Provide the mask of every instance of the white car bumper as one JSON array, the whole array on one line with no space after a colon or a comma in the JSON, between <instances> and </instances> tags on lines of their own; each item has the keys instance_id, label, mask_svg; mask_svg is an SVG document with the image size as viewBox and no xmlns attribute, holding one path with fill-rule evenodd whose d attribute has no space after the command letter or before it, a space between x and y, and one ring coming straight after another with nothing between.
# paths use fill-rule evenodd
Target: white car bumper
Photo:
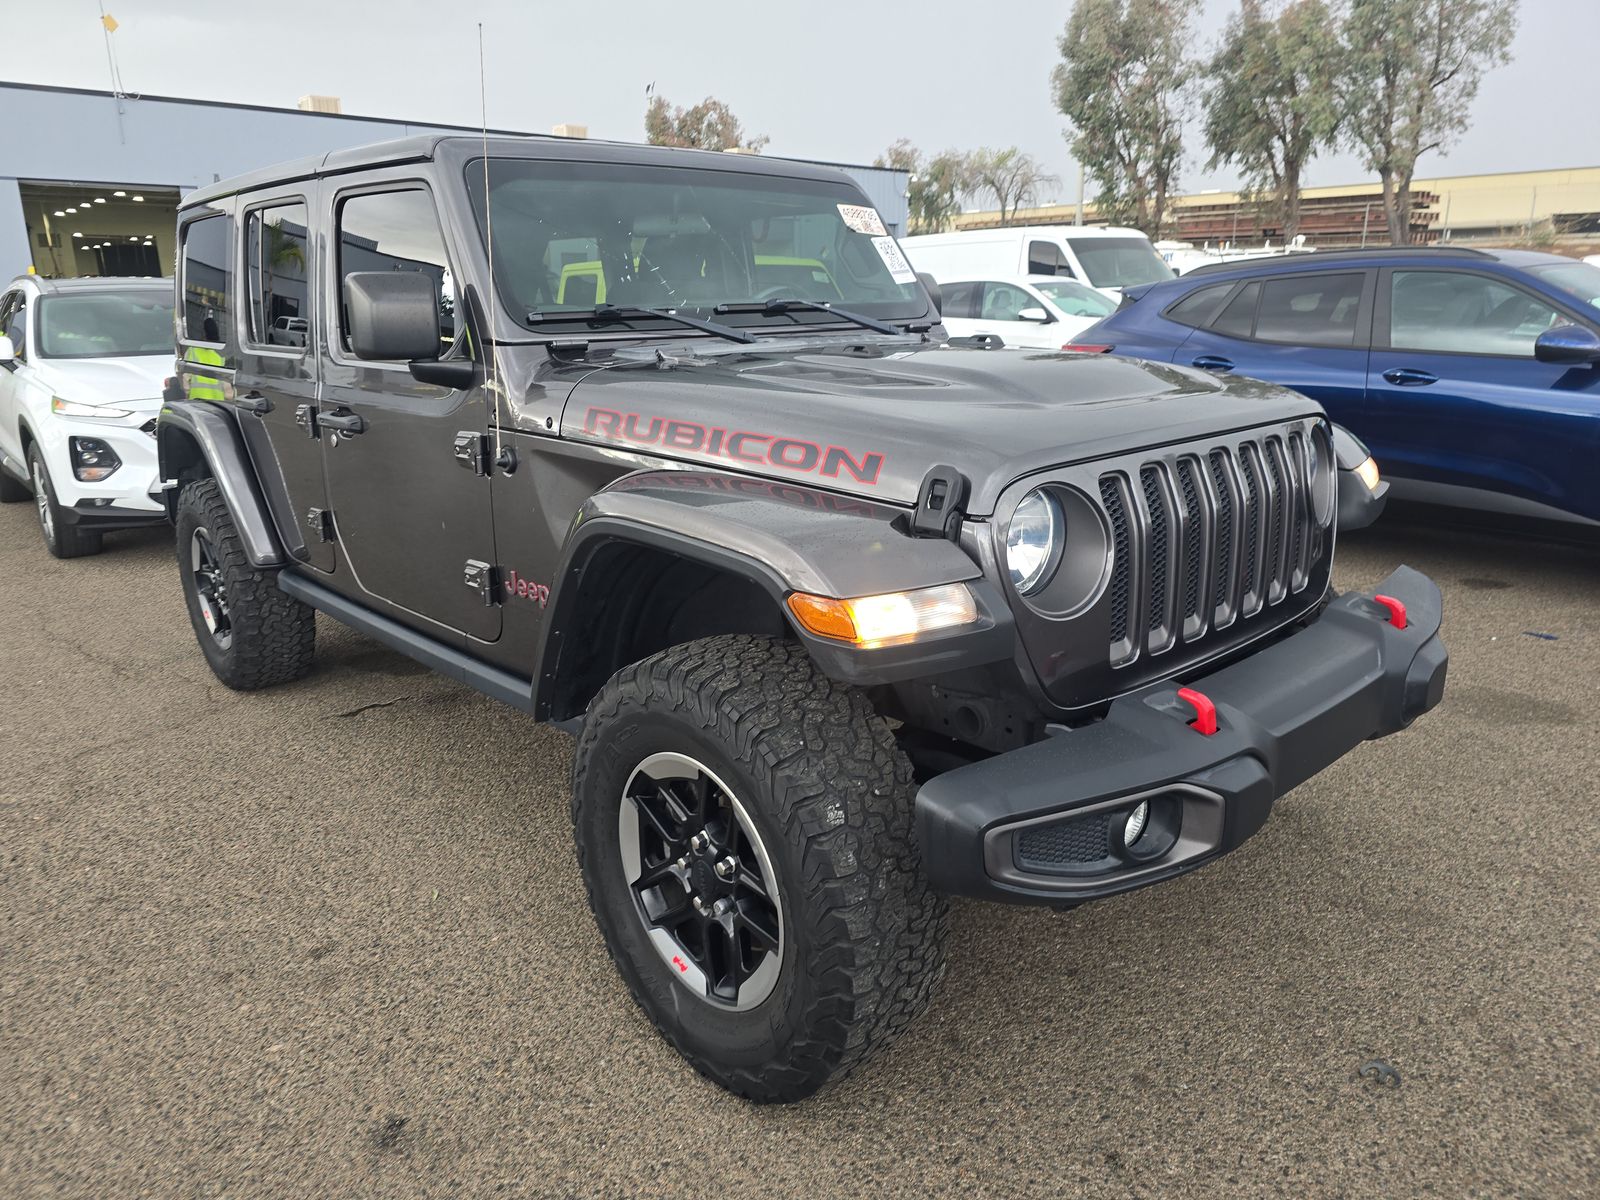
<instances>
[{"instance_id":1,"label":"white car bumper","mask_svg":"<svg viewBox=\"0 0 1600 1200\"><path fill-rule=\"evenodd\" d=\"M155 436L155 419L162 403L157 399L120 405L133 410L130 416L107 420L53 415L39 424L38 439L62 515L75 516L83 523L100 528L115 528L164 521L165 509L161 496ZM73 450L89 439L112 451L121 464L105 479L93 483L79 479L75 469L78 457Z\"/></svg>"}]
</instances>

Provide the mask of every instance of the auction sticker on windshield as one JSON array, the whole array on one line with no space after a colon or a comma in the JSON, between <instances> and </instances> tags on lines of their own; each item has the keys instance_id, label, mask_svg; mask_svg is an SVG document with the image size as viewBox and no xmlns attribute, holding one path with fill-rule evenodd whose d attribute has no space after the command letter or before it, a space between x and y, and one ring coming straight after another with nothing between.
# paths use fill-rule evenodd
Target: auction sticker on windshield
<instances>
[{"instance_id":1,"label":"auction sticker on windshield","mask_svg":"<svg viewBox=\"0 0 1600 1200\"><path fill-rule=\"evenodd\" d=\"M854 232L878 236L887 235L887 230L875 209L869 206L852 205L840 203L837 208L846 226Z\"/></svg>"},{"instance_id":2,"label":"auction sticker on windshield","mask_svg":"<svg viewBox=\"0 0 1600 1200\"><path fill-rule=\"evenodd\" d=\"M882 236L872 238L872 243L889 271L894 282L901 284L913 282L916 277L915 272L892 236Z\"/></svg>"}]
</instances>

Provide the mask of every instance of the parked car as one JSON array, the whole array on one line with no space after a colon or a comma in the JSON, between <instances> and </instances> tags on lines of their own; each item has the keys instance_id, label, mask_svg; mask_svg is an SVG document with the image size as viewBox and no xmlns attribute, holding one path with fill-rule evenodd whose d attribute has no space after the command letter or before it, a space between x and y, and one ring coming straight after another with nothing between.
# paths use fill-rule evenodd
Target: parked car
<instances>
[{"instance_id":1,"label":"parked car","mask_svg":"<svg viewBox=\"0 0 1600 1200\"><path fill-rule=\"evenodd\" d=\"M1119 311L1079 337L1081 346L1280 383L1310 396L1368 445L1393 487L1392 497L1585 525L1600 523L1600 493L1594 467L1600 452L1600 268L1567 257L1530 251L1419 247L1316 254L1197 268L1176 281L1131 291Z\"/></svg>"},{"instance_id":2,"label":"parked car","mask_svg":"<svg viewBox=\"0 0 1600 1200\"><path fill-rule=\"evenodd\" d=\"M1116 299L1123 288L1171 279L1174 273L1142 232L1129 228L1090 226L1029 226L912 236L901 240L902 248L916 270L930 273L942 286L946 280L1048 276L1063 276L1081 281Z\"/></svg>"},{"instance_id":3,"label":"parked car","mask_svg":"<svg viewBox=\"0 0 1600 1200\"><path fill-rule=\"evenodd\" d=\"M0 297L0 502L34 499L42 535L50 552L60 559L98 553L105 531L164 522L166 511L158 492L154 431L164 377L171 375L174 340L173 282L162 279L45 279L27 274L14 280Z\"/></svg>"},{"instance_id":4,"label":"parked car","mask_svg":"<svg viewBox=\"0 0 1600 1200\"><path fill-rule=\"evenodd\" d=\"M758 1101L799 1100L890 1044L927 1004L942 969L947 894L1063 907L1167 880L1222 857L1265 823L1278 796L1367 739L1396 732L1440 701L1446 672L1439 589L1404 567L1366 593L1329 591L1339 514L1335 435L1316 403L1287 389L1128 360L945 344L930 296L857 186L842 172L782 160L586 141L425 136L337 153L192 191L178 210L184 355L157 430L182 591L202 654L221 683L244 692L295 680L312 669L318 610L575 736L570 810L585 895L611 958L649 1019L700 1072ZM247 269L263 223L304 231L305 284ZM256 324L291 286L313 326L303 351L262 346ZM837 302L806 299L756 271L760 257L825 263ZM599 265L582 301L558 298L568 249ZM464 303L440 304L446 277Z\"/></svg>"},{"instance_id":5,"label":"parked car","mask_svg":"<svg viewBox=\"0 0 1600 1200\"><path fill-rule=\"evenodd\" d=\"M310 322L304 317L281 316L274 321L268 335L268 343L288 347L305 347Z\"/></svg>"},{"instance_id":6,"label":"parked car","mask_svg":"<svg viewBox=\"0 0 1600 1200\"><path fill-rule=\"evenodd\" d=\"M1115 311L1116 303L1097 290L1062 276L1025 277L960 280L940 283L942 321L952 338L986 334L1000 338L1007 347L1059 349L1097 321Z\"/></svg>"}]
</instances>

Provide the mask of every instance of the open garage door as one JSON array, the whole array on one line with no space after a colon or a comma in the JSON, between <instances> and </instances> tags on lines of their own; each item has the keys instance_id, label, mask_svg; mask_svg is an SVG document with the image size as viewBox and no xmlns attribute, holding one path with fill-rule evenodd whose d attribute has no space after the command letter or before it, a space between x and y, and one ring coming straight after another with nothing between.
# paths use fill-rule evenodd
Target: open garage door
<instances>
[{"instance_id":1,"label":"open garage door","mask_svg":"<svg viewBox=\"0 0 1600 1200\"><path fill-rule=\"evenodd\" d=\"M19 181L19 190L34 269L42 276L58 278L98 276L160 276L172 274L178 189L124 184L77 183L66 181Z\"/></svg>"}]
</instances>

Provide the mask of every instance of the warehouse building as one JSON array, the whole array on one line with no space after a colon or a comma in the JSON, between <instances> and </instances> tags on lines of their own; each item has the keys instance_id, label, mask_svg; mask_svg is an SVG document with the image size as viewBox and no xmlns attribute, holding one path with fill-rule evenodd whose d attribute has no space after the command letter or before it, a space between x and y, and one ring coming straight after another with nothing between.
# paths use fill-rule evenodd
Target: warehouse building
<instances>
[{"instance_id":1,"label":"warehouse building","mask_svg":"<svg viewBox=\"0 0 1600 1200\"><path fill-rule=\"evenodd\" d=\"M1503 173L1416 178L1411 187L1412 242L1600 239L1600 166ZM1283 229L1248 196L1236 192L1208 191L1176 196L1170 199L1163 235L1200 245L1225 243L1255 244L1283 239ZM1379 184L1374 180L1356 184L1307 188L1302 191L1301 230L1309 245L1330 247L1386 243L1388 239ZM1009 223L1017 225L1074 223L1076 205L1054 205L1020 210ZM957 229L994 227L1001 222L997 212L968 212L954 218ZM1090 224L1100 219L1092 202L1085 206L1084 220Z\"/></svg>"},{"instance_id":2,"label":"warehouse building","mask_svg":"<svg viewBox=\"0 0 1600 1200\"><path fill-rule=\"evenodd\" d=\"M343 114L332 96L305 97L302 108L289 109L0 82L0 128L27 133L10 139L0 165L0 283L27 270L54 277L168 274L173 261L176 208L182 195L194 188L271 164L383 140L427 133L480 133L479 129L429 122L387 120ZM899 170L828 162L853 176L894 232L905 231L907 174ZM563 126L557 131L575 135L582 126ZM525 131L492 129L491 133L518 135Z\"/></svg>"}]
</instances>

